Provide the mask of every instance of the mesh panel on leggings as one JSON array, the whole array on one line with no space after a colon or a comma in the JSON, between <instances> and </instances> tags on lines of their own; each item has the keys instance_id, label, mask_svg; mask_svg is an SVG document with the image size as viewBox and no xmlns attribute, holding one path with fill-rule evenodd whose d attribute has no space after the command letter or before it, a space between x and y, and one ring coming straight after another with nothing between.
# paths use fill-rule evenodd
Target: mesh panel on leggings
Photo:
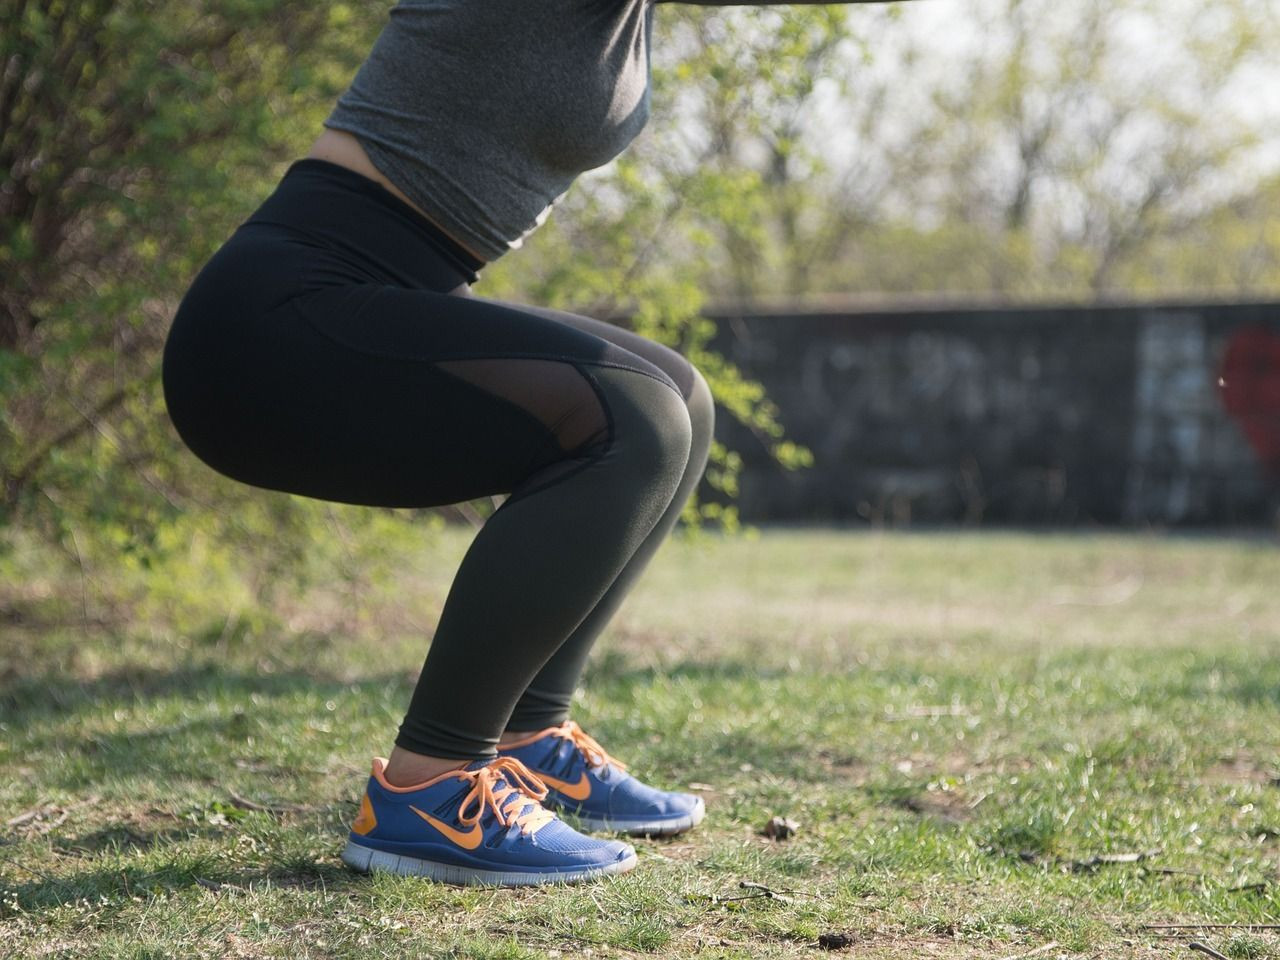
<instances>
[{"instance_id":1,"label":"mesh panel on leggings","mask_svg":"<svg viewBox=\"0 0 1280 960\"><path fill-rule=\"evenodd\" d=\"M517 405L541 421L555 437L563 453L573 452L607 439L608 429L607 415L592 385L573 363L560 361L526 358L483 358L436 361L436 366Z\"/></svg>"}]
</instances>

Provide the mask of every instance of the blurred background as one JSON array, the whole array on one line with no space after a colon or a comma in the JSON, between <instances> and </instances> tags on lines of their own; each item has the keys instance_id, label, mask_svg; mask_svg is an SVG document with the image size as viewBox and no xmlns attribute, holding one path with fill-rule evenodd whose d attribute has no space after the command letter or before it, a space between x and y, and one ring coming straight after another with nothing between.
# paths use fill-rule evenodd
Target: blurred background
<instances>
[{"instance_id":1,"label":"blurred background","mask_svg":"<svg viewBox=\"0 0 1280 960\"><path fill-rule=\"evenodd\" d=\"M1274 531L1280 506L1280 73L1274 60L1280 17L1274 1L925 0L907 4L704 8L674 4L655 8L652 121L624 155L582 178L525 248L485 269L477 293L598 315L678 347L708 374L720 408L711 468L684 517L686 530L766 522L1154 527L1227 525ZM242 487L214 474L181 447L165 416L158 381L160 346L179 299L199 268L309 146L387 18L387 3L269 0L0 2L0 549L79 572L168 569L227 574L268 592L319 556L342 557L344 539L365 528L482 522L501 498L427 511L367 511Z\"/></svg>"}]
</instances>

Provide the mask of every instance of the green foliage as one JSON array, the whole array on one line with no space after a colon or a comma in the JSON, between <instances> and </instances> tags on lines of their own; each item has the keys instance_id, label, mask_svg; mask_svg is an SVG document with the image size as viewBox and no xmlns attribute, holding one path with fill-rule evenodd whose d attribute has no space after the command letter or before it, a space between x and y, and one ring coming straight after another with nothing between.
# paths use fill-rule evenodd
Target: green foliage
<instances>
[{"instance_id":1,"label":"green foliage","mask_svg":"<svg viewBox=\"0 0 1280 960\"><path fill-rule=\"evenodd\" d=\"M33 79L19 88L0 87L0 168L8 171L0 202L0 264L6 273L0 312L0 520L38 530L81 567L116 555L127 569L188 562L173 546L208 542L209 577L218 577L238 555L264 586L298 571L326 532L322 508L301 499L239 489L193 460L169 427L158 385L159 354L169 319L195 272L273 185L284 164L304 153L385 20L385 6L372 3L309 4L290 0L30 4L0 0L6 28L0 55ZM766 188L752 172L664 166L667 149L654 141L582 188L528 256L513 257L485 272L483 293L623 318L644 335L680 349L703 370L724 410L776 441L783 431L762 390L707 347L715 327L700 317L711 222L731 220ZM809 81L801 68L784 62L806 44L842 34L841 17L821 8L790 19L751 55L772 86L754 101L763 111ZM736 40L710 50L694 50L677 68L710 85L735 63ZM738 520L732 503L700 503L694 497L682 517L691 530L708 522L733 531ZM717 444L710 484L731 501L741 458ZM659 101L673 97L675 78L660 70L654 80ZM782 464L794 469L806 461L785 441L777 446ZM466 512L481 520L495 504L480 500ZM690 256L677 262L666 257L679 247Z\"/></svg>"},{"instance_id":2,"label":"green foliage","mask_svg":"<svg viewBox=\"0 0 1280 960\"><path fill-rule=\"evenodd\" d=\"M1256 960L1274 955L1266 942L1259 937L1250 934L1236 933L1231 936L1224 945L1223 952L1234 960Z\"/></svg>"},{"instance_id":3,"label":"green foliage","mask_svg":"<svg viewBox=\"0 0 1280 960\"><path fill-rule=\"evenodd\" d=\"M966 0L952 5L910 5L877 52L897 70L864 70L860 98L841 105L862 135L849 171L861 173L874 189L857 198L860 217L835 207L827 219L846 228L813 280L811 289L954 292L1081 299L1110 295L1258 297L1280 291L1280 248L1273 234L1276 104L1259 91L1275 85L1274 51L1280 28L1269 0L1234 0L1210 7L1188 0L1057 3L1053 0ZM955 34L945 46L938 42L939 31Z\"/></svg>"},{"instance_id":4,"label":"green foliage","mask_svg":"<svg viewBox=\"0 0 1280 960\"><path fill-rule=\"evenodd\" d=\"M191 468L165 418L158 383L159 353L169 319L187 283L271 182L274 165L293 156L301 133L298 107L335 92L335 66L352 63L353 45L330 46L332 11L289 0L182 3L0 0L0 61L10 65L0 85L0 271L0 523L19 519L59 541L96 539L142 565L154 561L170 524L186 511L199 509L211 486L203 472ZM224 525L215 512L207 519L214 528Z\"/></svg>"}]
</instances>

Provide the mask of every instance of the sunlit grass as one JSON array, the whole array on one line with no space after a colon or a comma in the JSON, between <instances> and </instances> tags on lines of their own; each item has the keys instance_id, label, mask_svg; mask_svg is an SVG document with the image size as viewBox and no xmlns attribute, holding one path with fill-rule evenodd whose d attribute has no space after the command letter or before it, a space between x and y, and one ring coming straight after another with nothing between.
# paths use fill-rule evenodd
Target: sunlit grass
<instances>
[{"instance_id":1,"label":"sunlit grass","mask_svg":"<svg viewBox=\"0 0 1280 960\"><path fill-rule=\"evenodd\" d=\"M668 542L601 642L580 693L577 719L639 775L661 786L693 786L707 798L708 820L680 839L638 842L639 868L606 883L558 889L491 891L348 873L336 859L372 754L389 750L442 597L472 534L453 528L405 554L397 575L339 603L321 584L259 617L176 623L155 611L127 626L94 620L74 582L0 629L0 933L15 956L169 957L564 956L802 956L830 931L852 935L858 957L1011 956L1056 943L1038 956L1163 957L1187 948L1145 923L1280 924L1280 555L1270 543L1208 538L931 533L914 535L768 530L757 540ZM1280 957L1274 930L1199 930L1193 935L1231 957ZM758 832L774 813L800 822L796 837L774 842ZM166 582L171 595L200 584Z\"/></svg>"}]
</instances>

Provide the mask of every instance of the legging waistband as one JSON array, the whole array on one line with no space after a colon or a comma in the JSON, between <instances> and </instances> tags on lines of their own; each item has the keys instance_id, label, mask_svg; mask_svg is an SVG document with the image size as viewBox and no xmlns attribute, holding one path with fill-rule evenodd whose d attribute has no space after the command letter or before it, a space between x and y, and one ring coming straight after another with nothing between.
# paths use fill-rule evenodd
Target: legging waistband
<instances>
[{"instance_id":1,"label":"legging waistband","mask_svg":"<svg viewBox=\"0 0 1280 960\"><path fill-rule=\"evenodd\" d=\"M473 284L479 277L478 271L484 264L424 216L375 181L342 165L311 157L295 160L272 192L245 222L277 224L302 232L323 243L360 259L376 261L379 269L395 282L412 288L438 285L439 262L442 258L458 275L459 283Z\"/></svg>"}]
</instances>

